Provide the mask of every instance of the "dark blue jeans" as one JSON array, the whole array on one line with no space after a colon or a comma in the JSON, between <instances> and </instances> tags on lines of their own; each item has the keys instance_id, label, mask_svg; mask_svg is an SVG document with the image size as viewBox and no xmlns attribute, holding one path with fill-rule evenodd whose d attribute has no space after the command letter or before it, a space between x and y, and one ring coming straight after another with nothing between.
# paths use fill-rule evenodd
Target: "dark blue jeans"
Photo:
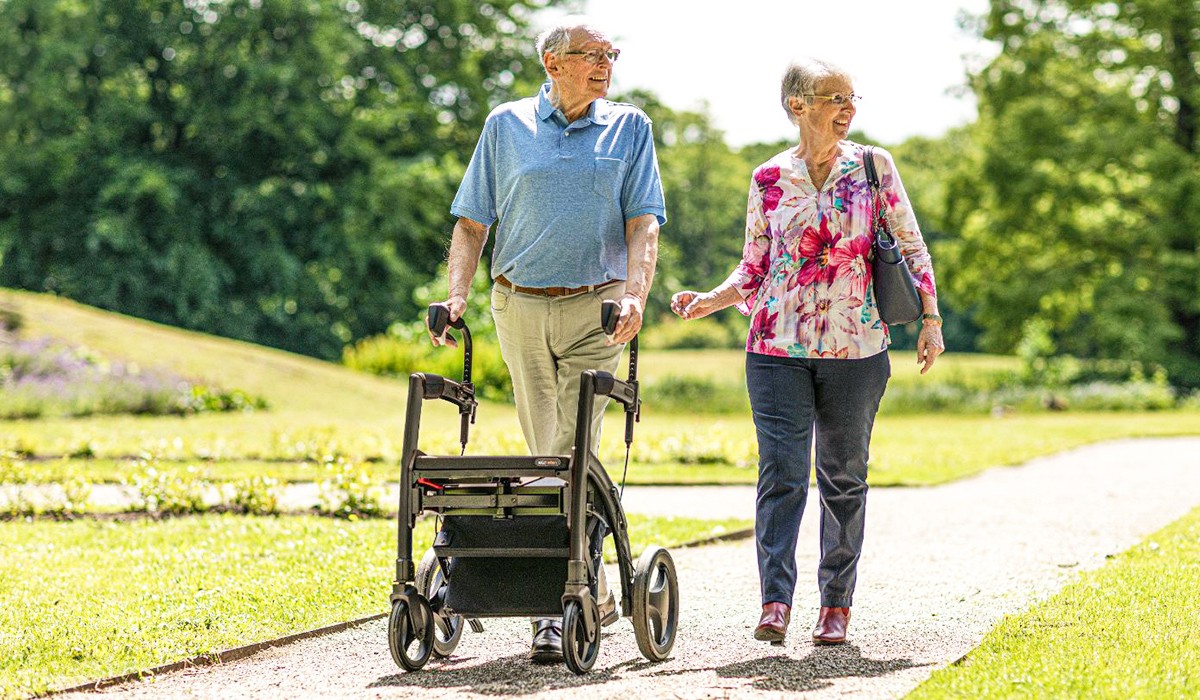
<instances>
[{"instance_id":1,"label":"dark blue jeans","mask_svg":"<svg viewBox=\"0 0 1200 700\"><path fill-rule=\"evenodd\" d=\"M759 447L759 469L755 528L763 604L776 601L791 606L796 582L795 550L810 479L810 453L815 429L816 472L821 502L821 559L817 578L823 607L851 607L864 532L869 442L874 420L891 371L886 351L874 356L856 360L789 358L747 353L746 376Z\"/></svg>"}]
</instances>

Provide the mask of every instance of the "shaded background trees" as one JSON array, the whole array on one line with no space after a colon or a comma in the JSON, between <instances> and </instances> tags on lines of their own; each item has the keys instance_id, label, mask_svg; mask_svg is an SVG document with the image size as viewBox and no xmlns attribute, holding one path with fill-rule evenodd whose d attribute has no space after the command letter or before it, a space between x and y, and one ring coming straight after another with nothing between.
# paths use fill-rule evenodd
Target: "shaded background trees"
<instances>
[{"instance_id":1,"label":"shaded background trees","mask_svg":"<svg viewBox=\"0 0 1200 700\"><path fill-rule=\"evenodd\" d=\"M139 316L333 359L345 344L417 317L444 256L452 222L447 209L485 116L497 102L532 93L543 77L532 47L532 13L554 0L310 2L306 0L0 0L0 284L48 291ZM981 107L978 121L942 135L891 144L937 264L950 349L1123 359L1164 367L1177 386L1200 387L1200 4L1194 0L993 0L989 13L973 20L976 31L999 45L999 56L968 79ZM663 233L659 276L648 309L653 323L667 323L667 299L676 288L713 286L737 263L750 169L788 144L730 146L704 110L674 110L646 91L616 97L638 103L653 117L670 221ZM730 313L719 322L744 330L744 322ZM899 330L899 347L912 340Z\"/></svg>"},{"instance_id":2,"label":"shaded background trees","mask_svg":"<svg viewBox=\"0 0 1200 700\"><path fill-rule=\"evenodd\" d=\"M345 341L384 329L397 316L416 314L408 292L434 272L445 251L446 209L489 107L536 78L526 19L538 0L328 3L303 0L232 0L228 2L148 0L9 0L0 3L0 178L0 284L54 292L108 309L324 357L336 357Z\"/></svg>"},{"instance_id":3,"label":"shaded background trees","mask_svg":"<svg viewBox=\"0 0 1200 700\"><path fill-rule=\"evenodd\" d=\"M983 35L1002 43L1002 54L972 79L981 114L971 131L973 145L962 157L970 166L951 176L945 207L948 227L958 235L945 246L954 276L949 292L971 307L983 331L982 348L1008 353L1025 338L1048 331L1049 351L1088 357L1137 359L1165 366L1173 382L1190 387L1200 387L1200 159L1197 155L1197 110L1200 106L1200 3L1163 0L1100 3L1071 0L993 0L990 14L981 20Z\"/></svg>"}]
</instances>

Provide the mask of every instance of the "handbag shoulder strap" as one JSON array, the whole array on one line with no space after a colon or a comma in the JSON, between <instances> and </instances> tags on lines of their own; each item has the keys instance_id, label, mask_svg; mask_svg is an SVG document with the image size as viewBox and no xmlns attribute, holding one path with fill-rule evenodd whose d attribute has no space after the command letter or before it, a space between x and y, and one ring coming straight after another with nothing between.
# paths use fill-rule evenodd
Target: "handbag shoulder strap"
<instances>
[{"instance_id":1,"label":"handbag shoulder strap","mask_svg":"<svg viewBox=\"0 0 1200 700\"><path fill-rule=\"evenodd\" d=\"M882 187L875 167L874 156L874 147L866 146L864 149L864 166L868 183L873 190L877 191Z\"/></svg>"},{"instance_id":2,"label":"handbag shoulder strap","mask_svg":"<svg viewBox=\"0 0 1200 700\"><path fill-rule=\"evenodd\" d=\"M883 209L881 192L882 188L875 164L874 157L874 147L865 145L863 159L866 176L871 193L872 206L871 210L872 224L872 231L877 242L882 242L887 245L892 245L895 239L891 232L891 228Z\"/></svg>"}]
</instances>

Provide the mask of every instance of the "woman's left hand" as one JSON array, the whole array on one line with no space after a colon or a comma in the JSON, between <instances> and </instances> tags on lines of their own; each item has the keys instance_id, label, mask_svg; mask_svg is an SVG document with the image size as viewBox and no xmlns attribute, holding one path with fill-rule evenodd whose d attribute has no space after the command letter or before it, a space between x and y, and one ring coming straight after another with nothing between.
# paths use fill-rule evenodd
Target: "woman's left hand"
<instances>
[{"instance_id":1,"label":"woman's left hand","mask_svg":"<svg viewBox=\"0 0 1200 700\"><path fill-rule=\"evenodd\" d=\"M937 357L944 352L945 347L940 324L927 323L922 326L917 343L917 364L923 364L920 373L925 374L933 365Z\"/></svg>"}]
</instances>

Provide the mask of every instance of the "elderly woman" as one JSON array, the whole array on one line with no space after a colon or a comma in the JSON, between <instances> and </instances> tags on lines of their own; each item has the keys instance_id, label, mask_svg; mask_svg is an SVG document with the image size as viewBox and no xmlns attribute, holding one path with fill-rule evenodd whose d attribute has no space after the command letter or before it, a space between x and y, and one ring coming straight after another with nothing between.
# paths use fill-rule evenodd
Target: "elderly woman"
<instances>
[{"instance_id":1,"label":"elderly woman","mask_svg":"<svg viewBox=\"0 0 1200 700\"><path fill-rule=\"evenodd\" d=\"M679 291L672 299L673 310L684 319L701 318L733 304L752 319L747 343L746 377L760 453L755 526L763 607L754 638L779 643L786 637L796 580L795 549L810 478L810 448L815 430L816 467L821 509L820 609L812 640L819 645L845 642L864 531L869 441L875 416L889 377L889 328L879 317L871 277L873 199L864 170L865 147L846 139L856 112L852 80L844 71L824 61L808 60L789 65L781 84L782 107L799 130L799 145L773 157L755 170L750 184L743 260L721 285L709 292ZM876 148L875 164L883 187L880 202L918 286L924 312L916 353L924 375L944 348L931 261L891 156Z\"/></svg>"}]
</instances>

